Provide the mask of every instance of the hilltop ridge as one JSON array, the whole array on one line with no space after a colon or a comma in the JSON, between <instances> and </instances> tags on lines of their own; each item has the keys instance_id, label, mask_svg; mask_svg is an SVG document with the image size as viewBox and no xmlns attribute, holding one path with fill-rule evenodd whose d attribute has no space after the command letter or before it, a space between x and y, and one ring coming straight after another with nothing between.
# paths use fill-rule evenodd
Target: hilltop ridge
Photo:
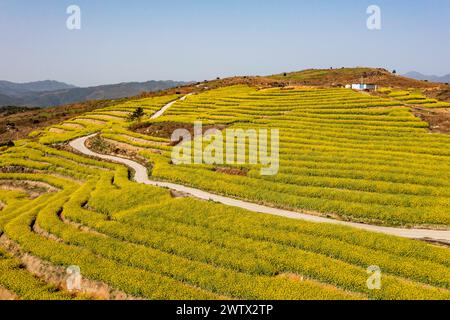
<instances>
[{"instance_id":1,"label":"hilltop ridge","mask_svg":"<svg viewBox=\"0 0 450 320\"><path fill-rule=\"evenodd\" d=\"M395 74L383 68L355 67L357 68L323 69L311 69L269 76L269 78L292 83L291 84L317 86L341 86L350 83L358 83L362 80L366 83L371 83L386 87L411 88L428 88L444 86L443 84L439 83L427 82L418 80Z\"/></svg>"}]
</instances>

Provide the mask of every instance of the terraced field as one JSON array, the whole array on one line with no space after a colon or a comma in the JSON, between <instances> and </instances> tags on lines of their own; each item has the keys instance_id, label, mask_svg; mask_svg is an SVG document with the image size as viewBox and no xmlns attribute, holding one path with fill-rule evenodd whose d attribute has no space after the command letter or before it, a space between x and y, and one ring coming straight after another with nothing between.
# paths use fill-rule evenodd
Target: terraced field
<instances>
[{"instance_id":1,"label":"terraced field","mask_svg":"<svg viewBox=\"0 0 450 320\"><path fill-rule=\"evenodd\" d=\"M131 182L132 174L123 166L76 155L64 144L72 139L101 131L101 139L90 143L117 153L126 148L127 154L149 165L152 177L176 182L256 202L343 218L387 224L449 226L449 140L447 136L428 133L425 125L398 102L339 89L258 90L240 86L205 92L177 102L160 118L149 121L149 117L178 96L171 96L134 101L89 113L57 126L33 133L32 137L2 151L0 158L0 235L0 294L22 299L229 299L450 299L450 251L446 248L415 241L333 225L312 223L259 214L215 203L175 195L168 190ZM196 120L237 128L280 128L280 171L276 176L259 176L259 166L241 165L235 168L246 175L235 175L214 165L194 165L174 166L170 161L172 146L164 130L166 123L191 123ZM81 292L67 292L65 269L72 265L80 266L84 282ZM129 129L128 114L139 106L143 107L148 119L138 125L140 134ZM382 285L380 290L369 290L367 284L369 266L378 266L382 272ZM163 129L153 130L146 121Z\"/></svg>"},{"instance_id":2,"label":"terraced field","mask_svg":"<svg viewBox=\"0 0 450 320\"><path fill-rule=\"evenodd\" d=\"M174 105L160 121L192 122L196 120L226 124L233 128L280 128L280 170L276 176L260 176L260 167L246 166L247 176L217 174L215 166L172 166L167 158L143 152L155 164L152 173L153 177L174 181L227 195L284 208L308 210L317 214L326 214L356 221L390 225L431 225L448 227L450 223L449 195L450 139L449 135L429 134L426 123L415 117L396 101L369 96L342 89L326 90L293 90L289 91L273 90L258 91L242 87L237 87L195 96Z\"/></svg>"},{"instance_id":3,"label":"terraced field","mask_svg":"<svg viewBox=\"0 0 450 320\"><path fill-rule=\"evenodd\" d=\"M436 99L431 99L426 97L418 90L401 90L385 89L380 91L381 92L396 100L408 105L416 105L428 108L450 108L450 103L446 102L441 102Z\"/></svg>"}]
</instances>

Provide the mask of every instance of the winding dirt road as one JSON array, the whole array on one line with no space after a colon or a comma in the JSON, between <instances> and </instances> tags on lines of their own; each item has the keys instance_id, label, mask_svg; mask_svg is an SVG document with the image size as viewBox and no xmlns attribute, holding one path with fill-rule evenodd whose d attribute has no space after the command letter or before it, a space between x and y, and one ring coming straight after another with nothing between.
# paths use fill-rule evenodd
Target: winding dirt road
<instances>
[{"instance_id":1,"label":"winding dirt road","mask_svg":"<svg viewBox=\"0 0 450 320\"><path fill-rule=\"evenodd\" d=\"M90 156L126 165L130 168L135 171L134 180L139 183L165 188L184 193L199 199L214 201L225 205L242 208L253 212L283 217L291 219L301 220L319 223L326 223L338 225L342 225L359 229L407 238L417 239L450 244L450 231L446 231L419 229L406 229L390 227L386 227L336 220L293 211L274 208L218 195L198 189L167 182L162 182L149 179L147 169L142 165L131 160L114 156L99 154L88 149L85 144L88 139L96 135L95 134L77 139L70 142L70 146L84 155ZM153 115L152 120L159 117L177 101L173 101L165 106L159 111ZM186 96L180 99L182 100L186 99Z\"/></svg>"},{"instance_id":2,"label":"winding dirt road","mask_svg":"<svg viewBox=\"0 0 450 320\"><path fill-rule=\"evenodd\" d=\"M178 101L183 101L189 96L193 94L189 94L185 96L184 96L178 100L173 101L164 106L164 107L151 116L150 120L151 119L156 119L160 117L174 104Z\"/></svg>"}]
</instances>

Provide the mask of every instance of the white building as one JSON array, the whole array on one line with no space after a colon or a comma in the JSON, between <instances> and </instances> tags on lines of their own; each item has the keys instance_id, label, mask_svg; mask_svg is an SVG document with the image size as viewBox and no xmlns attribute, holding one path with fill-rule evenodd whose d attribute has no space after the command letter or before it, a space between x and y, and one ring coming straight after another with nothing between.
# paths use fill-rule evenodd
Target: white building
<instances>
[{"instance_id":1,"label":"white building","mask_svg":"<svg viewBox=\"0 0 450 320\"><path fill-rule=\"evenodd\" d=\"M353 84L351 85L351 89L361 91L376 91L378 87L377 85L373 84L365 84L362 83L358 84ZM346 88L348 87L347 85Z\"/></svg>"}]
</instances>

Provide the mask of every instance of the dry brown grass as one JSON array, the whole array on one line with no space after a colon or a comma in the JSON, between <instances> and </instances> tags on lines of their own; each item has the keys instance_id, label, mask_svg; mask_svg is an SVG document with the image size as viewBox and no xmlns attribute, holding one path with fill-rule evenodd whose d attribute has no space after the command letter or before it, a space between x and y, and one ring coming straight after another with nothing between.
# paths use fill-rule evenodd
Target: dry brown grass
<instances>
[{"instance_id":1,"label":"dry brown grass","mask_svg":"<svg viewBox=\"0 0 450 320\"><path fill-rule=\"evenodd\" d=\"M0 300L4 301L9 300L19 300L19 297L15 294L7 289L0 286Z\"/></svg>"},{"instance_id":2,"label":"dry brown grass","mask_svg":"<svg viewBox=\"0 0 450 320\"><path fill-rule=\"evenodd\" d=\"M137 133L154 137L170 139L173 132L178 129L184 129L190 132L191 136L194 134L194 127L192 123L172 122L148 123L143 123L135 124L129 129ZM202 127L203 131L203 135L207 131L211 129L215 129L222 130L226 129L227 125L206 125Z\"/></svg>"},{"instance_id":3,"label":"dry brown grass","mask_svg":"<svg viewBox=\"0 0 450 320\"><path fill-rule=\"evenodd\" d=\"M46 193L56 192L60 190L55 187L43 182L27 180L10 180L4 179L0 181L0 190L16 191L20 191L26 193L30 199L34 199Z\"/></svg>"},{"instance_id":4,"label":"dry brown grass","mask_svg":"<svg viewBox=\"0 0 450 320\"><path fill-rule=\"evenodd\" d=\"M435 109L415 107L416 108L412 108L413 114L429 124L429 130L434 133L450 134L450 109Z\"/></svg>"},{"instance_id":5,"label":"dry brown grass","mask_svg":"<svg viewBox=\"0 0 450 320\"><path fill-rule=\"evenodd\" d=\"M248 171L247 169L243 168L222 167L221 167L217 167L213 169L216 172L231 175L242 176L246 176Z\"/></svg>"},{"instance_id":6,"label":"dry brown grass","mask_svg":"<svg viewBox=\"0 0 450 320\"><path fill-rule=\"evenodd\" d=\"M49 131L50 133L63 134L67 132L67 131L64 130L59 128L50 128Z\"/></svg>"}]
</instances>

